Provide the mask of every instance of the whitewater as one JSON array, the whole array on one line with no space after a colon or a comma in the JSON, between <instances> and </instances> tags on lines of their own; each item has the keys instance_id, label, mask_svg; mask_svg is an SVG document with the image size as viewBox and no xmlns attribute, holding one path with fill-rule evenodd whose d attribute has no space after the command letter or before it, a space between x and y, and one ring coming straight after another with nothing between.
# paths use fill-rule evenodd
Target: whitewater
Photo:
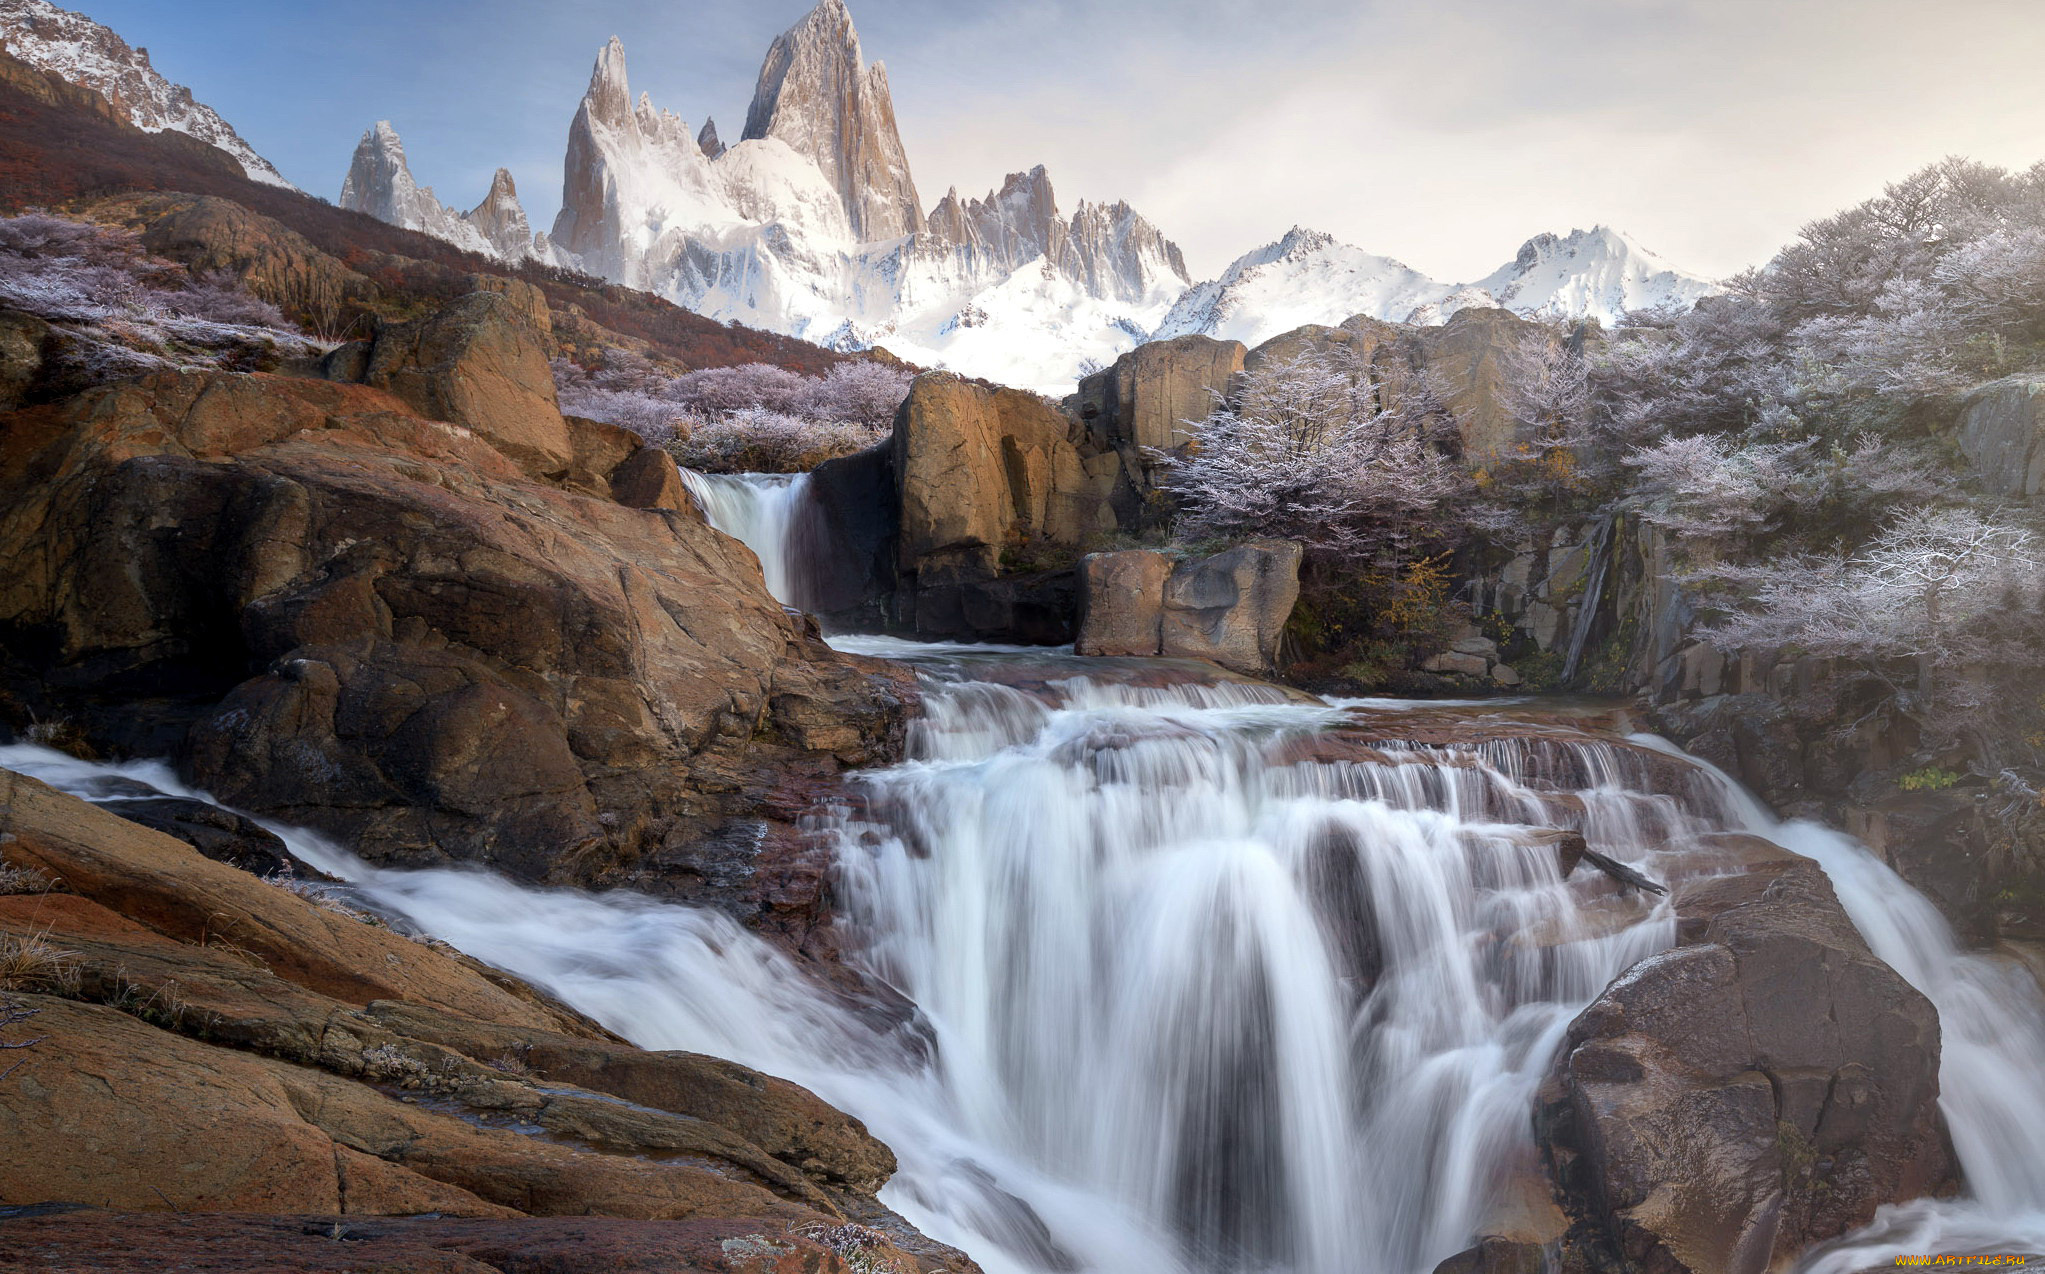
<instances>
[{"instance_id":1,"label":"whitewater","mask_svg":"<svg viewBox=\"0 0 2045 1274\"><path fill-rule=\"evenodd\" d=\"M1540 830L1579 825L1591 847L1656 876L1703 869L1713 831L1762 834L1820 861L1870 946L1937 1004L1945 1031L1944 1108L1972 1195L1888 1209L1869 1232L1810 1255L1812 1274L1844 1274L1904 1252L2045 1246L2045 1157L2030 1134L2045 1126L2045 1005L2035 983L2005 962L1961 951L1933 908L1851 839L1808 823L1780 824L1721 774L1694 763L1674 790L1656 790L1658 740L1593 736L1562 711L1454 709L1460 741L1350 752L1323 746L1351 729L1440 705L1323 702L1253 682L1216 682L1167 663L1081 660L1062 653L930 648L866 637L843 643L915 662L928 700L903 764L859 775L809 823L838 857L840 916L852 965L914 1003L911 1017L857 1011L727 916L632 894L535 889L479 870L381 870L302 830L277 828L304 859L349 881L354 900L536 983L641 1046L713 1053L798 1082L859 1117L901 1160L882 1199L931 1236L962 1248L996 1274L1061 1271L1424 1271L1511 1217L1536 1162L1530 1104L1568 1022L1621 970L1674 940L1668 903L1571 889ZM164 765L104 766L18 745L0 749L0 764L82 794L113 773L191 797Z\"/></svg>"}]
</instances>

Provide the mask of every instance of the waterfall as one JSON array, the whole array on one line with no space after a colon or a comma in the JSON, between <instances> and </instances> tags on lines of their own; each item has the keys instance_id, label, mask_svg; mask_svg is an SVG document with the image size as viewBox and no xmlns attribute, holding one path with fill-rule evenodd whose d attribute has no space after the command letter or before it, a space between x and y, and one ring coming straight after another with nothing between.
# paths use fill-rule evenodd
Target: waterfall
<instances>
[{"instance_id":1,"label":"waterfall","mask_svg":"<svg viewBox=\"0 0 2045 1274\"><path fill-rule=\"evenodd\" d=\"M902 991L919 1009L909 1024L855 1012L726 916L630 894L537 890L477 870L379 870L307 834L280 828L300 856L340 876L384 914L537 983L640 1045L715 1053L799 1082L862 1119L901 1162L882 1198L931 1236L966 1249L992 1274L1426 1273L1488 1226L1539 1162L1527 1113L1568 1022L1623 969L1674 941L1670 905L1563 878L1542 828L1577 827L1592 847L1656 876L1714 871L1709 833L1750 829L1819 860L1875 951L1934 999L1945 1025L1944 1103L1974 1197L1889 1208L1870 1231L1810 1256L1811 1274L1845 1274L1894 1253L2030 1234L2045 1196L2045 1097L2035 1059L2045 1055L2045 999L2011 967L1959 950L1932 907L1849 838L1806 823L1778 824L1724 776L1653 757L1661 741L1587 735L1562 718L1490 728L1481 709L1380 701L1303 702L1261 684L1174 684L1167 668L1048 654L938 647L915 655L927 697L904 764L856 776L810 828L837 846L847 958ZM163 767L109 767L9 746L0 762L73 791L103 788L110 773L177 791ZM1417 708L1435 727L1389 744ZM1342 731L1362 721L1378 726L1367 745Z\"/></svg>"},{"instance_id":2,"label":"waterfall","mask_svg":"<svg viewBox=\"0 0 2045 1274\"><path fill-rule=\"evenodd\" d=\"M682 467L682 479L712 527L743 542L758 557L769 593L785 605L803 609L807 592L803 570L806 559L805 516L809 506L809 474L752 473L726 475L701 473Z\"/></svg>"}]
</instances>

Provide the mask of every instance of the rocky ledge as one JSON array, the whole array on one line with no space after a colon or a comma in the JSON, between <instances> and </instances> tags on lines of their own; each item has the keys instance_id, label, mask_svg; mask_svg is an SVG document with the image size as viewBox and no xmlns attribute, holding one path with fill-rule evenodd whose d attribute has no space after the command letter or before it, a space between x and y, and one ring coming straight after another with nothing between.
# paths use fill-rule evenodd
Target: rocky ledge
<instances>
[{"instance_id":1,"label":"rocky ledge","mask_svg":"<svg viewBox=\"0 0 2045 1274\"><path fill-rule=\"evenodd\" d=\"M553 1270L648 1268L723 1270L842 1270L861 1251L928 1271L972 1271L971 1261L922 1237L873 1198L894 1169L893 1155L857 1122L797 1086L709 1056L639 1050L507 975L206 858L187 844L20 776L0 770L0 846L11 891L0 895L0 992L17 1020L0 1095L0 1143L35 1152L0 1156L0 1200L92 1205L112 1212L54 1209L0 1218L0 1258L80 1269L138 1269L138 1250L159 1263L207 1240L250 1245L241 1268L326 1268L338 1250L381 1254L388 1269L497 1269L487 1250L559 1249ZM515 1228L526 1217L576 1218L591 1238L588 1253L575 1252L576 1227ZM358 1218L420 1214L477 1222L364 1226ZM698 1222L687 1230L643 1229L591 1220Z\"/></svg>"},{"instance_id":2,"label":"rocky ledge","mask_svg":"<svg viewBox=\"0 0 2045 1274\"><path fill-rule=\"evenodd\" d=\"M535 289L500 280L434 315L383 327L299 376L177 371L109 385L9 416L0 440L0 561L0 723L87 755L172 757L185 779L238 807L330 833L371 860L390 864L483 863L528 880L638 886L749 911L804 906L803 871L777 876L757 847L799 858L799 840L784 831L805 785L896 754L914 685L881 665L839 655L768 595L751 552L707 526L690 506L667 459L624 430L561 415L546 362L547 308Z\"/></svg>"}]
</instances>

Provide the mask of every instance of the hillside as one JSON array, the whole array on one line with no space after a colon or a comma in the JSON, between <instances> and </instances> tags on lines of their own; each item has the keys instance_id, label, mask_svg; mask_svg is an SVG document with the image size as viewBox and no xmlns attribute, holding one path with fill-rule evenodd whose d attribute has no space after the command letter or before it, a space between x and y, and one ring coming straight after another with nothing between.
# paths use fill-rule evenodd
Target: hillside
<instances>
[{"instance_id":1,"label":"hillside","mask_svg":"<svg viewBox=\"0 0 2045 1274\"><path fill-rule=\"evenodd\" d=\"M640 291L533 265L510 266L292 190L251 180L228 153L177 131L144 132L100 95L0 51L0 212L40 207L113 217L143 230L152 250L184 261L207 256L209 268L228 270L309 330L334 336L361 329L364 316L410 317L472 290L472 275L523 279L545 292L563 345L594 356L613 346L636 350L681 370L763 361L812 375L844 360L844 356L807 342L708 319ZM254 217L191 216L193 200L118 200L138 193L187 195L226 201ZM281 254L299 258L284 278L254 267ZM307 289L308 273L324 274L339 289ZM149 234L174 213L187 213L176 227Z\"/></svg>"}]
</instances>

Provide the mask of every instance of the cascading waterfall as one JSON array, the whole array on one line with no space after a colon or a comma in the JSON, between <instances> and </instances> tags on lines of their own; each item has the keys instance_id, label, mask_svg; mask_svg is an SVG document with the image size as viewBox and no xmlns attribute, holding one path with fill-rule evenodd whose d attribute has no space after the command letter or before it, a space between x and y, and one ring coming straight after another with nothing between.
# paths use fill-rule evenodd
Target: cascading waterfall
<instances>
[{"instance_id":1,"label":"cascading waterfall","mask_svg":"<svg viewBox=\"0 0 2045 1274\"><path fill-rule=\"evenodd\" d=\"M759 559L769 594L786 606L804 607L805 513L809 504L809 474L706 474L681 467L682 479L712 527L745 543Z\"/></svg>"},{"instance_id":2,"label":"cascading waterfall","mask_svg":"<svg viewBox=\"0 0 2045 1274\"><path fill-rule=\"evenodd\" d=\"M1658 876L1712 870L1708 832L1751 829L1819 860L1873 947L1934 1000L1946 1025L1945 1107L1975 1198L1890 1209L1869 1232L1810 1257L1812 1274L1844 1274L1896 1252L2015 1242L2045 1196L2045 1099L2035 1060L2045 1053L2045 1004L2034 983L1993 960L1960 952L1931 906L1851 840L1808 824L1778 824L1708 766L1684 771L1627 744L1533 721L1499 732L1472 721L1466 743L1357 744L1335 729L1361 713L1381 720L1398 706L1298 703L1263 685L1114 683L1115 661L922 649L927 701L908 763L862 776L814 825L840 847L842 912L858 961L916 1002L919 1023L881 1025L813 988L788 959L723 916L631 895L529 889L482 872L376 870L305 834L286 833L299 855L342 876L381 910L540 984L639 1044L716 1053L795 1080L862 1118L901 1160L884 1198L932 1237L964 1247L993 1274L1427 1271L1485 1227L1536 1153L1527 1112L1567 1022L1622 969L1673 941L1670 908L1561 872L1541 828L1578 827L1592 847ZM0 748L0 764L84 792L111 771L34 748ZM163 767L124 767L129 778L176 791ZM903 644L866 640L861 649L902 655Z\"/></svg>"}]
</instances>

